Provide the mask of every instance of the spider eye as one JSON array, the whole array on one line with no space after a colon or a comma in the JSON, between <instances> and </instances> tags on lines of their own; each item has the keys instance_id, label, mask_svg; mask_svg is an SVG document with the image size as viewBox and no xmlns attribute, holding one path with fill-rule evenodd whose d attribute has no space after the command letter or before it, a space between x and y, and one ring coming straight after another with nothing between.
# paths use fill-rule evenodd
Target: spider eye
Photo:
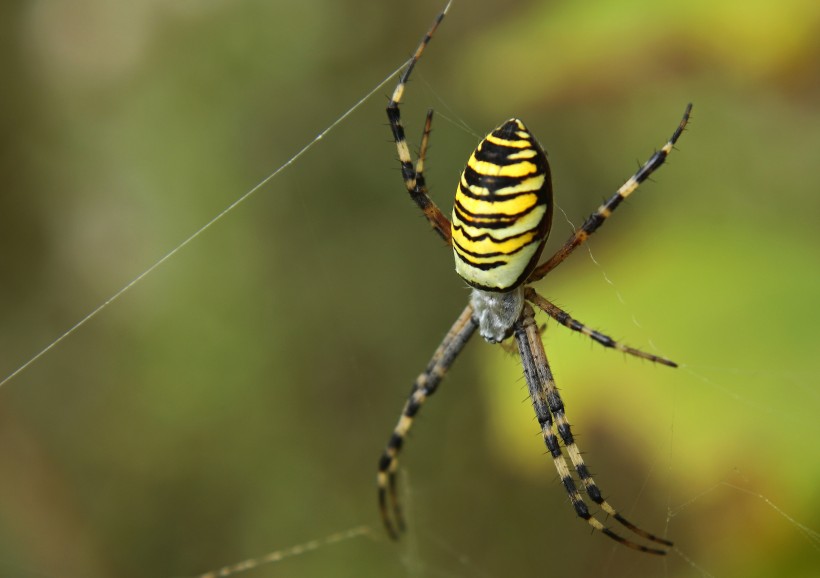
<instances>
[{"instance_id":1,"label":"spider eye","mask_svg":"<svg viewBox=\"0 0 820 578\"><path fill-rule=\"evenodd\" d=\"M452 235L457 273L474 287L489 291L508 291L523 283L536 264L549 232L552 215L552 191L549 166L545 153L520 119L510 119L498 127L481 142L471 156L463 172L456 192L452 216Z\"/></svg>"}]
</instances>

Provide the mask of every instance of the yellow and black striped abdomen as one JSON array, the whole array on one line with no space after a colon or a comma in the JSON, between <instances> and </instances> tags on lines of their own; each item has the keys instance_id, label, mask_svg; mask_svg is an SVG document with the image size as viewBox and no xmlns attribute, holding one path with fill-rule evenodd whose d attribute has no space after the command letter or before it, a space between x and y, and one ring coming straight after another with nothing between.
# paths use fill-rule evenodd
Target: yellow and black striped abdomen
<instances>
[{"instance_id":1,"label":"yellow and black striped abdomen","mask_svg":"<svg viewBox=\"0 0 820 578\"><path fill-rule=\"evenodd\" d=\"M452 216L452 238L457 273L471 285L486 291L509 291L523 283L536 264L550 229L553 205L550 172L546 154L520 120L511 119L496 129L481 142L470 158L462 175L456 192Z\"/></svg>"}]
</instances>

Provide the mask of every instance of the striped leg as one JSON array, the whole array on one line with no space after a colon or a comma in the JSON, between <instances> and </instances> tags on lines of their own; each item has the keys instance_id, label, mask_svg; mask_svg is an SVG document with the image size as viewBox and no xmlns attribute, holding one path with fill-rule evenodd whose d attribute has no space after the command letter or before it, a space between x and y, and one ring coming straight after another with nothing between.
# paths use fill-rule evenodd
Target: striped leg
<instances>
[{"instance_id":1,"label":"striped leg","mask_svg":"<svg viewBox=\"0 0 820 578\"><path fill-rule=\"evenodd\" d=\"M399 106L408 80L415 66L449 8L449 2L444 10L440 13L412 56L395 89L386 110L394 139L396 144L403 177L406 188L412 199L417 204L433 227L447 243L451 245L451 226L448 220L429 196L422 172L424 155L426 151L432 116L432 111L428 113L418 164L415 168L407 143L403 126L401 122Z\"/></svg>"},{"instance_id":2,"label":"striped leg","mask_svg":"<svg viewBox=\"0 0 820 578\"><path fill-rule=\"evenodd\" d=\"M640 529L620 515L602 496L587 468L572 435L570 426L566 419L564 407L553 378L534 317L533 308L527 304L520 320L516 323L515 333L533 405L541 428L545 443L552 456L556 468L577 515L585 520L596 530L625 546L643 552L660 555L666 554L667 550L645 546L624 538L607 527L591 514L572 477L553 429L557 430L588 496L606 512L638 536L665 546L672 546L671 542Z\"/></svg>"},{"instance_id":3,"label":"striped leg","mask_svg":"<svg viewBox=\"0 0 820 578\"><path fill-rule=\"evenodd\" d=\"M584 334L605 347L612 348L627 354L672 367L679 367L676 363L670 360L632 348L614 340L610 337L590 328L573 318L563 310L540 295L531 287L526 287L524 291L525 299L531 302L561 324L570 329Z\"/></svg>"},{"instance_id":4,"label":"striped leg","mask_svg":"<svg viewBox=\"0 0 820 578\"><path fill-rule=\"evenodd\" d=\"M424 129L419 149L418 157L416 162L415 169L416 186L422 190L426 191L426 183L424 175L424 166L431 130L433 116L434 112L433 109L429 109L427 113Z\"/></svg>"},{"instance_id":5,"label":"striped leg","mask_svg":"<svg viewBox=\"0 0 820 578\"><path fill-rule=\"evenodd\" d=\"M688 104L680 123L667 143L658 151L653 154L646 163L642 165L638 171L619 188L613 196L588 217L581 228L577 229L559 250L543 264L537 267L529 277L527 282L534 282L541 279L550 271L566 259L575 249L586 241L603 223L621 203L625 199L632 193L655 171L664 163L689 121L692 104Z\"/></svg>"},{"instance_id":6,"label":"striped leg","mask_svg":"<svg viewBox=\"0 0 820 578\"><path fill-rule=\"evenodd\" d=\"M434 354L426 369L416 380L397 424L379 461L377 480L379 506L384 525L391 538L398 539L398 533L404 529L403 518L397 496L396 481L396 473L398 465L398 455L414 419L421 406L436 390L442 379L477 327L477 323L473 319L473 308L468 305L451 328Z\"/></svg>"}]
</instances>

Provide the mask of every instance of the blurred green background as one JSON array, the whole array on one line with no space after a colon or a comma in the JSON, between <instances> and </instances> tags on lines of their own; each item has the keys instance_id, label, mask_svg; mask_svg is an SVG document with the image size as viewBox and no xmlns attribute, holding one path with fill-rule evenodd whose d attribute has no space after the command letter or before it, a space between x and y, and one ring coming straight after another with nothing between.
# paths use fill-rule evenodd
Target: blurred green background
<instances>
[{"instance_id":1,"label":"blurred green background","mask_svg":"<svg viewBox=\"0 0 820 578\"><path fill-rule=\"evenodd\" d=\"M550 323L543 337L581 446L604 494L631 519L674 540L679 549L662 561L620 548L576 519L544 451L516 358L475 338L419 419L403 456L402 484L411 530L399 546L383 538L375 503L375 465L414 379L463 305L468 292L453 271L452 257L406 197L383 110L392 81L290 167L116 302L0 390L0 576L96 578L191 575L365 524L372 533L247 573L251 576L624 576L809 577L820 572L820 500L818 296L820 292L820 4L814 1L746 2L563 2L457 0L406 93L405 124L416 143L427 107L437 108L427 177L435 197L448 212L457 177L479 137L510 116L522 117L550 154L558 207L549 252L670 135L688 101L695 102L693 121L668 164L589 243L539 285L541 292L587 323L633 345L666 355L682 364L677 371L622 357ZM0 164L0 378L5 377L284 162L402 63L444 2L306 0L301 2L34 0L0 6Z\"/></svg>"}]
</instances>

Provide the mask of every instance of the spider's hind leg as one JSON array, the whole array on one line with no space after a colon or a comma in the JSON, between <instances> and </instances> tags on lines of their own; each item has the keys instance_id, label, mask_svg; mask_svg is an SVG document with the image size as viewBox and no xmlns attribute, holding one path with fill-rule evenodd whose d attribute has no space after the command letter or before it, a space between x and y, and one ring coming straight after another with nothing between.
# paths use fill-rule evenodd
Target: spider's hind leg
<instances>
[{"instance_id":1,"label":"spider's hind leg","mask_svg":"<svg viewBox=\"0 0 820 578\"><path fill-rule=\"evenodd\" d=\"M379 508L382 520L388 535L394 539L398 539L399 534L404 528L404 521L397 493L396 473L398 468L398 456L414 419L422 405L436 390L450 367L477 328L477 324L473 317L473 308L468 305L451 328L434 354L427 367L417 378L387 445L379 461L377 479Z\"/></svg>"},{"instance_id":2,"label":"spider's hind leg","mask_svg":"<svg viewBox=\"0 0 820 578\"><path fill-rule=\"evenodd\" d=\"M622 516L603 498L599 489L592 478L576 444L566 418L563 404L554 381L535 320L533 308L526 303L521 319L515 324L515 333L532 401L544 439L562 483L578 516L584 519L596 530L625 546L646 553L665 555L668 550L643 545L623 537L602 524L590 511L576 485L560 447L559 436L564 445L587 495L607 513L638 536L666 547L672 547L672 542L640 529Z\"/></svg>"}]
</instances>

